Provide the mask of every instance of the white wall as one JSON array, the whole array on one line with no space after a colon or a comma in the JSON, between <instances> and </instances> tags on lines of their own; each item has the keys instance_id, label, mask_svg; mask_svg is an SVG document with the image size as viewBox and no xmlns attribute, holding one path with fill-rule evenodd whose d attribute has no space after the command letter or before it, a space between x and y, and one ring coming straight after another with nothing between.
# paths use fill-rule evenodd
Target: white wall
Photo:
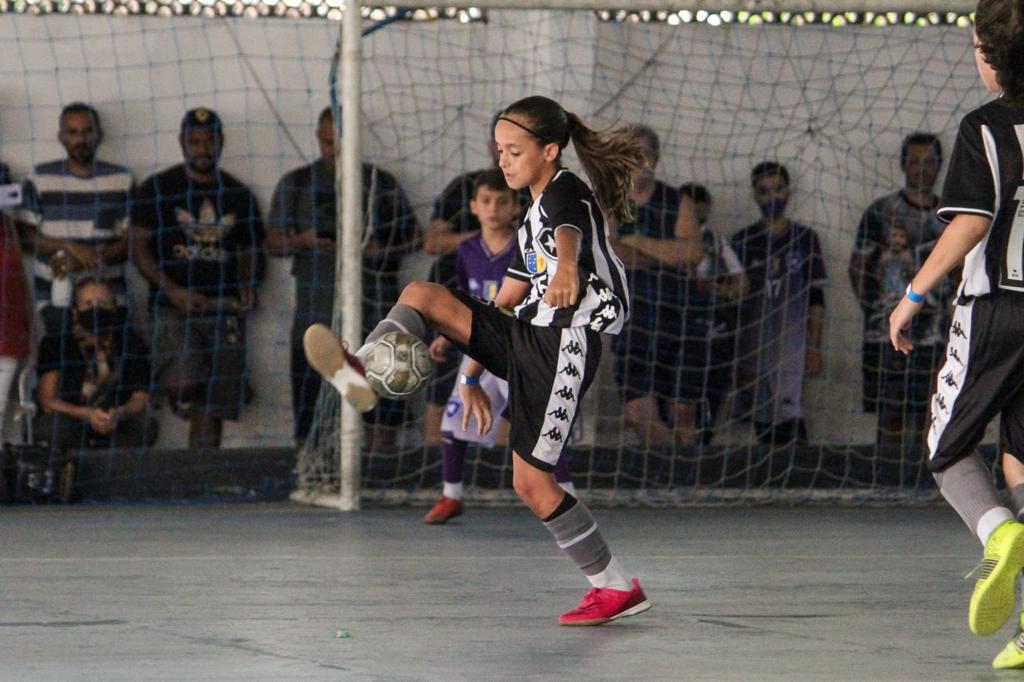
<instances>
[{"instance_id":1,"label":"white wall","mask_svg":"<svg viewBox=\"0 0 1024 682\"><path fill-rule=\"evenodd\" d=\"M768 157L784 161L795 175L795 217L819 230L829 267L826 378L811 382L808 399L813 437L838 442L869 442L873 422L859 413L859 348L861 317L844 274L858 216L871 198L899 187L898 148L901 136L918 128L940 132L949 151L958 117L984 100L973 69L967 31L954 28L863 28L622 25L602 24L587 12L491 12L488 23L464 25L449 21L393 25L366 38L365 107L366 156L399 176L425 225L432 197L458 172L486 164L485 127L495 109L529 93L548 94L584 115L602 108L597 124L644 121L663 134L662 177L673 183L697 179L709 185L715 197L714 227L727 235L755 218L746 178L753 164ZM35 164L62 155L54 136L60 105L79 98L100 108L107 134L101 156L131 166L139 178L180 160L175 138L182 113L199 104L218 109L227 129L223 166L252 186L265 211L278 176L316 154L312 131L316 114L329 100L327 81L338 25L326 21L0 15L0 43L8 47L0 68L0 157L21 177ZM292 293L286 264L275 260L251 329L257 403L227 431L225 445L287 444L291 430L287 337ZM184 425L165 429L164 445L182 444ZM410 273L423 269L424 258L410 262Z\"/></svg>"}]
</instances>

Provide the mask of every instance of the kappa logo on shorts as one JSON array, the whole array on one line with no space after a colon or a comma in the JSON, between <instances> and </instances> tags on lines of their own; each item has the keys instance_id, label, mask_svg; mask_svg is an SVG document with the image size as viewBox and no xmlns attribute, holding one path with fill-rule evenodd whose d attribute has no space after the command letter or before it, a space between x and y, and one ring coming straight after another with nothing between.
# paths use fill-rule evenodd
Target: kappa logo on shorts
<instances>
[{"instance_id":1,"label":"kappa logo on shorts","mask_svg":"<svg viewBox=\"0 0 1024 682\"><path fill-rule=\"evenodd\" d=\"M561 421L568 421L569 415L565 408L559 407L549 412L548 415L553 417Z\"/></svg>"},{"instance_id":2,"label":"kappa logo on shorts","mask_svg":"<svg viewBox=\"0 0 1024 682\"><path fill-rule=\"evenodd\" d=\"M565 345L567 346L562 347L561 350L566 353L574 355L579 356L583 355L583 350L579 342L575 341L571 341Z\"/></svg>"},{"instance_id":3,"label":"kappa logo on shorts","mask_svg":"<svg viewBox=\"0 0 1024 682\"><path fill-rule=\"evenodd\" d=\"M575 395L572 389L567 386L563 386L560 390L555 393L555 395L563 399L569 401L575 401Z\"/></svg>"},{"instance_id":4,"label":"kappa logo on shorts","mask_svg":"<svg viewBox=\"0 0 1024 682\"><path fill-rule=\"evenodd\" d=\"M956 337L966 339L967 337L960 322L953 322L951 329L951 334Z\"/></svg>"},{"instance_id":5,"label":"kappa logo on shorts","mask_svg":"<svg viewBox=\"0 0 1024 682\"><path fill-rule=\"evenodd\" d=\"M554 427L547 432L543 434L544 438L552 441L559 442L559 443L563 441L562 433L556 428L558 427Z\"/></svg>"},{"instance_id":6,"label":"kappa logo on shorts","mask_svg":"<svg viewBox=\"0 0 1024 682\"><path fill-rule=\"evenodd\" d=\"M568 364L559 371L560 374L564 374L571 377L575 378L579 378L581 375L579 371L573 364Z\"/></svg>"},{"instance_id":7,"label":"kappa logo on shorts","mask_svg":"<svg viewBox=\"0 0 1024 682\"><path fill-rule=\"evenodd\" d=\"M949 350L949 356L956 360L962 367L964 363L959 356L959 355L956 349L951 347Z\"/></svg>"},{"instance_id":8,"label":"kappa logo on shorts","mask_svg":"<svg viewBox=\"0 0 1024 682\"><path fill-rule=\"evenodd\" d=\"M946 402L944 398L941 394L937 394L935 399L936 403L943 412L948 412L947 406Z\"/></svg>"},{"instance_id":9,"label":"kappa logo on shorts","mask_svg":"<svg viewBox=\"0 0 1024 682\"><path fill-rule=\"evenodd\" d=\"M959 389L959 384L955 381L954 376L952 371L950 371L940 377L948 386Z\"/></svg>"}]
</instances>

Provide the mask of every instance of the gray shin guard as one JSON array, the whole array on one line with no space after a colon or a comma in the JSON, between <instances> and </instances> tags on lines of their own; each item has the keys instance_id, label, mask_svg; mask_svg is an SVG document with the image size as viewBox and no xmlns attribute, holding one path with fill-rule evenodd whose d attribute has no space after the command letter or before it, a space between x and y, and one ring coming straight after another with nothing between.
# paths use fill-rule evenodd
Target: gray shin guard
<instances>
[{"instance_id":1,"label":"gray shin guard","mask_svg":"<svg viewBox=\"0 0 1024 682\"><path fill-rule=\"evenodd\" d=\"M588 577L597 574L606 569L611 559L611 552L598 529L595 521L588 509L581 501L577 500L574 506L556 518L544 524L551 533L558 544Z\"/></svg>"},{"instance_id":2,"label":"gray shin guard","mask_svg":"<svg viewBox=\"0 0 1024 682\"><path fill-rule=\"evenodd\" d=\"M1010 503L1010 508L1018 519L1021 519L1024 512L1024 484L1016 485L1009 491Z\"/></svg>"},{"instance_id":3,"label":"gray shin guard","mask_svg":"<svg viewBox=\"0 0 1024 682\"><path fill-rule=\"evenodd\" d=\"M425 343L429 343L427 322L423 315L417 310L409 305L399 303L392 307L385 319L381 320L366 338L361 348L355 354L362 359L377 340L388 332L397 331L405 332L417 337Z\"/></svg>"},{"instance_id":4,"label":"gray shin guard","mask_svg":"<svg viewBox=\"0 0 1024 682\"><path fill-rule=\"evenodd\" d=\"M988 511L1002 506L991 472L984 462L980 454L975 452L957 461L943 471L935 474L941 494L954 509L973 533L977 533L979 521Z\"/></svg>"}]
</instances>

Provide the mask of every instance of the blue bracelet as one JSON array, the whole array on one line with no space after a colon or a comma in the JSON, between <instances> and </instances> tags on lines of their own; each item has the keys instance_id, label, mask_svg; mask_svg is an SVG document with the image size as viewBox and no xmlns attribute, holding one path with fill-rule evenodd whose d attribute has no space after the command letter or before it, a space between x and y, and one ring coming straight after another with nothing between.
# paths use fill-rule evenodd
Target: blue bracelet
<instances>
[{"instance_id":1,"label":"blue bracelet","mask_svg":"<svg viewBox=\"0 0 1024 682\"><path fill-rule=\"evenodd\" d=\"M462 385L473 386L480 384L480 376L469 376L464 374L460 376L460 382Z\"/></svg>"},{"instance_id":2,"label":"blue bracelet","mask_svg":"<svg viewBox=\"0 0 1024 682\"><path fill-rule=\"evenodd\" d=\"M911 284L908 284L906 291L906 297L914 303L922 303L924 300L924 295L918 294L913 291Z\"/></svg>"}]
</instances>

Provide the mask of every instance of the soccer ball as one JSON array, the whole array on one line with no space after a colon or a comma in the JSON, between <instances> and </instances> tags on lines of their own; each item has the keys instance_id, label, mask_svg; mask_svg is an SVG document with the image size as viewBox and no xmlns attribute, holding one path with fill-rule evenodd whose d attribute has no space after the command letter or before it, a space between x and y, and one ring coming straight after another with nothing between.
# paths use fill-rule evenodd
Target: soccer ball
<instances>
[{"instance_id":1,"label":"soccer ball","mask_svg":"<svg viewBox=\"0 0 1024 682\"><path fill-rule=\"evenodd\" d=\"M377 340L365 359L364 367L366 378L373 390L382 397L390 399L405 399L424 387L429 381L433 372L433 364L429 358L427 347L419 338L405 332L393 331L385 334Z\"/></svg>"}]
</instances>

